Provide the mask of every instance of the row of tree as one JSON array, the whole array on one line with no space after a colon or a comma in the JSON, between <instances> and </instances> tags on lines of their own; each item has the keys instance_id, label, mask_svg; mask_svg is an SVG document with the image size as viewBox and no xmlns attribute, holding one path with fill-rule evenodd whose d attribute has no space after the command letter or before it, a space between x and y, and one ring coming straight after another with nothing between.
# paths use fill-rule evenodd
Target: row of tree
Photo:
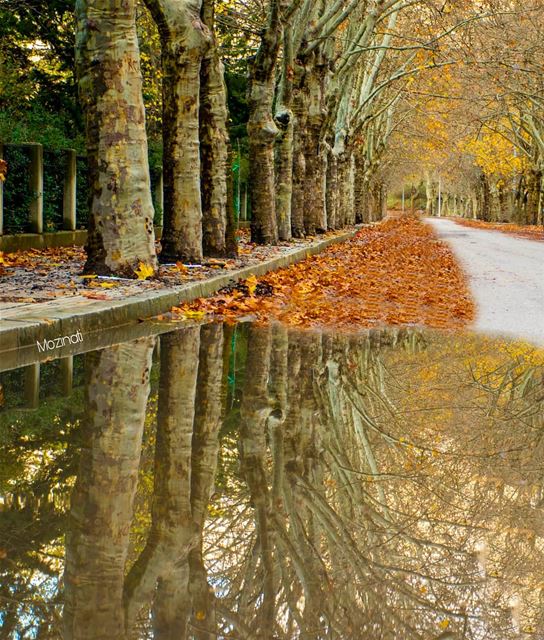
<instances>
[{"instance_id":1,"label":"row of tree","mask_svg":"<svg viewBox=\"0 0 544 640\"><path fill-rule=\"evenodd\" d=\"M397 0L270 0L264 3L191 1L146 0L146 5L158 29L161 51L163 160L164 172L164 227L161 260L199 262L204 255L223 256L235 249L230 173L227 101L221 44L235 42L248 74L248 122L249 190L252 219L252 239L258 243L271 244L382 217L385 208L384 155L394 131L403 124L402 108L414 78L423 71L454 64L440 49L445 36L463 27L468 15L479 16L479 7L460 7L450 15L441 2ZM86 118L92 200L87 270L97 273L112 272L131 275L141 263L156 269L140 61L135 22L136 0L120 3L77 1L77 51L80 94Z\"/></svg>"},{"instance_id":2,"label":"row of tree","mask_svg":"<svg viewBox=\"0 0 544 640\"><path fill-rule=\"evenodd\" d=\"M132 274L142 264L157 270L147 145L151 141L153 170L164 167L164 223L161 260L199 262L205 256L222 256L235 252L233 205L239 200L233 192L230 150L232 140L248 174L253 241L271 244L382 217L387 188L405 180L427 183L428 213L435 213L439 190L447 211L486 219L497 218L532 223L542 221L543 114L543 10L539 1L459 0L186 0L133 0L117 4L81 0L76 3L77 75L74 69L72 0L21 0L11 7L0 1L0 137L6 141L41 141L50 146L78 146L82 128L79 107L84 111L91 197L87 272ZM65 118L70 140L54 124ZM74 94L79 84L79 105Z\"/></svg>"},{"instance_id":3,"label":"row of tree","mask_svg":"<svg viewBox=\"0 0 544 640\"><path fill-rule=\"evenodd\" d=\"M391 153L397 153L397 178L404 179L415 174L422 179L426 189L427 213L438 214L439 193L442 215L460 215L486 220L510 221L522 224L542 224L544 204L542 178L544 163L544 49L542 42L544 31L544 8L540 1L506 2L494 0L485 3L480 17L455 32L443 45L443 53L457 63L439 71L430 70L418 76L412 88L411 104L405 103L406 125L393 143Z\"/></svg>"}]
</instances>

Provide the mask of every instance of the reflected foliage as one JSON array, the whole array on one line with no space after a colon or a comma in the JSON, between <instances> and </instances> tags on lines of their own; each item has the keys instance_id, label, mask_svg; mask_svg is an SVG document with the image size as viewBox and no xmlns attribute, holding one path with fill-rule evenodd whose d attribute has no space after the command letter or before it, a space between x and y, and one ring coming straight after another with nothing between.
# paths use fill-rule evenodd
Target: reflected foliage
<instances>
[{"instance_id":1,"label":"reflected foliage","mask_svg":"<svg viewBox=\"0 0 544 640\"><path fill-rule=\"evenodd\" d=\"M66 456L51 459L45 478L28 466L3 478L0 529L12 546L1 545L0 629L7 638L140 638L209 640L219 638L280 640L444 638L504 640L521 637L539 637L544 631L542 611L543 517L544 353L528 345L475 336L400 330L351 335L291 330L283 326L211 325L184 327L155 339L146 338L88 355L79 462L73 455L72 474L61 473ZM31 494L37 489L31 473L59 495L50 519L44 510L33 518ZM2 457L11 445L2 437ZM2 419L2 431L10 430L9 420ZM151 368L153 349L157 367Z\"/></svg>"}]
</instances>

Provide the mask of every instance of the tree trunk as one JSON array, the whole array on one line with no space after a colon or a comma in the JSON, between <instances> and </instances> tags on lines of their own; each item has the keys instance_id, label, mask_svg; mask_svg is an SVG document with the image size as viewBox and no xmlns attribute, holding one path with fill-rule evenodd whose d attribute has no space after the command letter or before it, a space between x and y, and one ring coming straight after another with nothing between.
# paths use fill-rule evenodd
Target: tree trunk
<instances>
[{"instance_id":1,"label":"tree trunk","mask_svg":"<svg viewBox=\"0 0 544 640\"><path fill-rule=\"evenodd\" d=\"M527 180L527 193L526 216L526 224L534 225L537 224L539 207L540 196L541 174L537 169L530 169Z\"/></svg>"},{"instance_id":2,"label":"tree trunk","mask_svg":"<svg viewBox=\"0 0 544 640\"><path fill-rule=\"evenodd\" d=\"M321 233L327 230L325 198L325 175L326 167L322 135L326 112L324 103L325 97L325 81L327 66L313 54L307 65L308 71L305 77L307 83L309 96L308 113L305 133L306 145L305 155L306 159L306 168L304 210L304 227L307 235L313 235L317 232Z\"/></svg>"},{"instance_id":3,"label":"tree trunk","mask_svg":"<svg viewBox=\"0 0 544 640\"><path fill-rule=\"evenodd\" d=\"M213 35L212 44L202 60L200 80L200 139L203 242L203 251L206 256L223 257L227 254L226 236L227 226L227 162L229 141L227 127L228 111L223 66L219 56L214 31L214 8L215 0L203 0L202 19Z\"/></svg>"},{"instance_id":4,"label":"tree trunk","mask_svg":"<svg viewBox=\"0 0 544 640\"><path fill-rule=\"evenodd\" d=\"M291 210L291 216L292 236L296 238L304 238L304 203L306 195L305 183L306 173L305 139L308 105L308 98L304 78L306 71L302 64L296 63L295 68L295 85L293 99L293 110L295 118L294 124L292 193Z\"/></svg>"},{"instance_id":5,"label":"tree trunk","mask_svg":"<svg viewBox=\"0 0 544 640\"><path fill-rule=\"evenodd\" d=\"M90 194L90 211L85 272L133 277L141 263L156 270L157 264L155 252L153 223L154 213L151 195L139 50L136 32L134 0L112 3L105 0L76 0L77 25L76 52L81 104L85 115Z\"/></svg>"},{"instance_id":6,"label":"tree trunk","mask_svg":"<svg viewBox=\"0 0 544 640\"><path fill-rule=\"evenodd\" d=\"M363 153L355 153L355 171L354 194L355 222L358 223L362 223L366 221L365 214L365 159Z\"/></svg>"},{"instance_id":7,"label":"tree trunk","mask_svg":"<svg viewBox=\"0 0 544 640\"><path fill-rule=\"evenodd\" d=\"M426 215L431 217L434 213L434 202L435 196L434 192L433 183L429 172L426 172L425 176L426 196Z\"/></svg>"},{"instance_id":8,"label":"tree trunk","mask_svg":"<svg viewBox=\"0 0 544 640\"><path fill-rule=\"evenodd\" d=\"M154 341L149 337L133 342L87 355L90 366L90 377L87 389L86 407L88 444L82 451L80 469L71 500L70 523L66 544L65 593L64 623L66 640L101 640L122 639L126 637L123 597L124 578L133 510L133 503L136 492L146 405L149 393L149 379Z\"/></svg>"},{"instance_id":9,"label":"tree trunk","mask_svg":"<svg viewBox=\"0 0 544 640\"><path fill-rule=\"evenodd\" d=\"M349 167L348 166L348 160L345 154L343 154L337 158L337 181L338 187L337 191L338 193L337 198L338 202L337 207L337 228L343 228L348 222L348 217L347 206L348 208L346 182L347 180Z\"/></svg>"},{"instance_id":10,"label":"tree trunk","mask_svg":"<svg viewBox=\"0 0 544 640\"><path fill-rule=\"evenodd\" d=\"M339 201L339 210L341 213L341 226L354 224L355 220L354 180L354 172L353 159L352 155L348 153L344 153L338 160Z\"/></svg>"},{"instance_id":11,"label":"tree trunk","mask_svg":"<svg viewBox=\"0 0 544 640\"><path fill-rule=\"evenodd\" d=\"M192 263L199 263L203 258L202 240L202 205L200 184L201 174L200 149L200 77L202 61L211 44L211 33L201 19L202 0L144 0L158 26L161 41L163 82L163 156L164 178L164 226L162 240L161 262L174 262L180 260ZM209 101L217 87L217 78L206 87L206 96ZM221 190L215 181L213 200L220 199Z\"/></svg>"},{"instance_id":12,"label":"tree trunk","mask_svg":"<svg viewBox=\"0 0 544 640\"><path fill-rule=\"evenodd\" d=\"M327 173L326 196L327 220L329 229L339 229L338 212L338 164L336 156L332 150L328 153Z\"/></svg>"},{"instance_id":13,"label":"tree trunk","mask_svg":"<svg viewBox=\"0 0 544 640\"><path fill-rule=\"evenodd\" d=\"M249 95L248 100L249 118L247 127L249 140L249 178L252 218L251 231L252 241L261 244L276 244L278 240L278 233L275 202L274 145L278 130L273 118L273 107L275 92L275 72L281 37L281 25L279 17L279 0L271 0L269 23L261 39L259 50L250 65L249 78Z\"/></svg>"},{"instance_id":14,"label":"tree trunk","mask_svg":"<svg viewBox=\"0 0 544 640\"><path fill-rule=\"evenodd\" d=\"M280 138L276 150L276 210L278 230L278 236L280 240L289 240L292 236L292 205L293 189L294 127L291 115L289 120L282 129Z\"/></svg>"},{"instance_id":15,"label":"tree trunk","mask_svg":"<svg viewBox=\"0 0 544 640\"><path fill-rule=\"evenodd\" d=\"M227 178L226 182L227 188L226 227L226 255L234 259L238 254L238 247L236 233L238 227L235 210L234 191L234 184L233 173L231 169L233 165L233 154L232 147L229 143L228 149L227 168ZM246 203L247 205L247 191L245 191Z\"/></svg>"},{"instance_id":16,"label":"tree trunk","mask_svg":"<svg viewBox=\"0 0 544 640\"><path fill-rule=\"evenodd\" d=\"M275 120L280 129L281 134L276 146L276 210L278 229L279 240L288 240L292 238L291 219L292 195L293 191L294 115L292 110L293 94L293 38L292 27L288 26L284 31L284 37L283 68Z\"/></svg>"},{"instance_id":17,"label":"tree trunk","mask_svg":"<svg viewBox=\"0 0 544 640\"><path fill-rule=\"evenodd\" d=\"M306 235L311 236L327 231L327 224L324 218L325 206L325 163L322 149L321 132L321 126L309 125L306 131L306 173L304 187L305 192L304 207L304 226Z\"/></svg>"}]
</instances>

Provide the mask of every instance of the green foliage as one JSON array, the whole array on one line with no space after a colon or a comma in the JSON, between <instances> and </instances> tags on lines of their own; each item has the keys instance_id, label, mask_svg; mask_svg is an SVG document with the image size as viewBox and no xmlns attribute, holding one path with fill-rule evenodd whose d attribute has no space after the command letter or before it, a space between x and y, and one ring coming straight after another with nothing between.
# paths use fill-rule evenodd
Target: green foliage
<instances>
[{"instance_id":1,"label":"green foliage","mask_svg":"<svg viewBox=\"0 0 544 640\"><path fill-rule=\"evenodd\" d=\"M80 152L84 152L84 134L79 130L74 136L71 130L71 123L64 113L50 113L42 104L36 103L23 112L16 113L11 109L0 109L0 140L5 143L19 144L29 142L38 142L51 149L58 149L75 148Z\"/></svg>"},{"instance_id":2,"label":"green foliage","mask_svg":"<svg viewBox=\"0 0 544 640\"><path fill-rule=\"evenodd\" d=\"M140 63L143 81L143 97L146 110L146 126L149 141L155 143L161 138L162 116L162 77L160 40L158 30L149 12L142 1L138 1L136 5L136 21L140 50Z\"/></svg>"},{"instance_id":3,"label":"green foliage","mask_svg":"<svg viewBox=\"0 0 544 640\"><path fill-rule=\"evenodd\" d=\"M0 3L0 109L22 114L34 104L40 104L50 113L64 113L70 116L73 125L76 130L80 119L78 112L76 85L74 79L74 54L75 26L72 0L25 0L24 2Z\"/></svg>"},{"instance_id":4,"label":"green foliage","mask_svg":"<svg viewBox=\"0 0 544 640\"><path fill-rule=\"evenodd\" d=\"M76 177L77 181L76 200L76 215L77 227L80 229L87 227L89 216L89 196L88 173L87 157L78 155L76 163Z\"/></svg>"},{"instance_id":5,"label":"green foliage","mask_svg":"<svg viewBox=\"0 0 544 640\"><path fill-rule=\"evenodd\" d=\"M229 127L230 136L233 143L237 140L241 140L247 148L247 124L249 117L249 112L247 98L248 81L245 75L227 70L225 73L225 79L228 93Z\"/></svg>"},{"instance_id":6,"label":"green foliage","mask_svg":"<svg viewBox=\"0 0 544 640\"><path fill-rule=\"evenodd\" d=\"M3 151L8 168L4 188L4 232L9 234L29 232L29 208L33 198L29 186L29 175L30 159L28 153L24 148L7 146Z\"/></svg>"}]
</instances>

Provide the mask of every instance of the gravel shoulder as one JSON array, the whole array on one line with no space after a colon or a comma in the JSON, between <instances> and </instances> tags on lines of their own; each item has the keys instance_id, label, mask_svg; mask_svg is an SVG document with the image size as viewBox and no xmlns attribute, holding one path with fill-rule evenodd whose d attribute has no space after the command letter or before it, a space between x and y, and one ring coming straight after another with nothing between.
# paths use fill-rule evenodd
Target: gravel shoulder
<instances>
[{"instance_id":1,"label":"gravel shoulder","mask_svg":"<svg viewBox=\"0 0 544 640\"><path fill-rule=\"evenodd\" d=\"M450 245L466 274L477 306L477 315L473 328L478 331L494 335L501 335L523 339L544 346L544 247L541 242L514 237L498 232L465 227L447 219L427 218L426 222L432 226L442 240Z\"/></svg>"}]
</instances>

